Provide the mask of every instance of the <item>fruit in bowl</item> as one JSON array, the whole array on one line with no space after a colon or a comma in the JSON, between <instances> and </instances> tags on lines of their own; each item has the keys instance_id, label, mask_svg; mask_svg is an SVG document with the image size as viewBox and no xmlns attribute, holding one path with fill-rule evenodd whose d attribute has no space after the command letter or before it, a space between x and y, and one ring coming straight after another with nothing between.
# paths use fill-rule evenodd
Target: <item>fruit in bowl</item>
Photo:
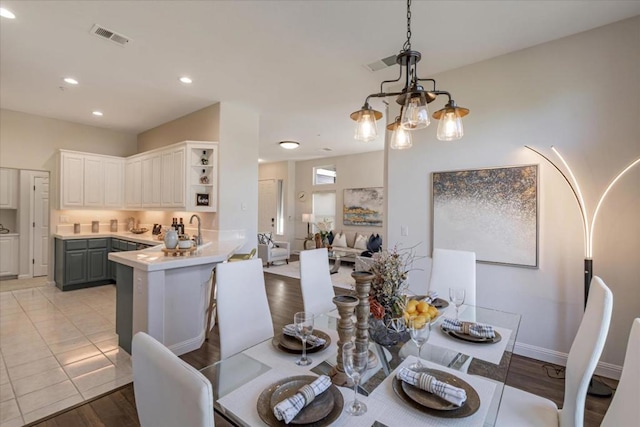
<instances>
[{"instance_id":1,"label":"fruit in bowl","mask_svg":"<svg viewBox=\"0 0 640 427\"><path fill-rule=\"evenodd\" d=\"M416 325L419 329L424 324L433 320L437 317L439 313L438 309L425 301L420 301L415 299L411 299L405 304L404 319L407 325L412 318L418 324Z\"/></svg>"},{"instance_id":2,"label":"fruit in bowl","mask_svg":"<svg viewBox=\"0 0 640 427\"><path fill-rule=\"evenodd\" d=\"M142 234L147 232L149 230L146 228L133 228L129 231L132 233L137 234Z\"/></svg>"}]
</instances>

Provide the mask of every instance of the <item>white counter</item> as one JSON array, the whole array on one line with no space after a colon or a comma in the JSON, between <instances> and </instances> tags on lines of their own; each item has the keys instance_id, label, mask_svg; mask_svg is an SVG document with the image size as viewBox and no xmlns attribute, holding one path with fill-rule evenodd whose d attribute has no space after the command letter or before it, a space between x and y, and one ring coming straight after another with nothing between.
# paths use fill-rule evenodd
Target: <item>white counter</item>
<instances>
[{"instance_id":1,"label":"white counter","mask_svg":"<svg viewBox=\"0 0 640 427\"><path fill-rule=\"evenodd\" d=\"M119 238L137 243L140 243L152 245L163 245L162 241L156 239L156 236L152 235L150 231L143 234L136 234L129 232L104 232L94 233L86 232L75 234L71 232L58 232L51 235L55 238L65 240L100 238Z\"/></svg>"}]
</instances>

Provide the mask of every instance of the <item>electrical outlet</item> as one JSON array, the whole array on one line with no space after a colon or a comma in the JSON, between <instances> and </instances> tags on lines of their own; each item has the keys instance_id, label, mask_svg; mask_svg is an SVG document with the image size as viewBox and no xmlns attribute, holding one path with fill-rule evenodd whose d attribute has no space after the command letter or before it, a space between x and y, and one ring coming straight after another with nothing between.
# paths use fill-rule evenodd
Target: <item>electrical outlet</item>
<instances>
[{"instance_id":1,"label":"electrical outlet","mask_svg":"<svg viewBox=\"0 0 640 427\"><path fill-rule=\"evenodd\" d=\"M408 226L406 225L402 225L401 228L401 236L408 236Z\"/></svg>"}]
</instances>

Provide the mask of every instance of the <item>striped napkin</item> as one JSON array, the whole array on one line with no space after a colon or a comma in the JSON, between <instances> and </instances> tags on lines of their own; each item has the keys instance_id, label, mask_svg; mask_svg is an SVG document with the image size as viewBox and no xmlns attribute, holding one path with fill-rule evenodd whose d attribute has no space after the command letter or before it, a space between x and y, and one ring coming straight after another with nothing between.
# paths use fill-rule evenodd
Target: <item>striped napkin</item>
<instances>
[{"instance_id":1,"label":"striped napkin","mask_svg":"<svg viewBox=\"0 0 640 427\"><path fill-rule=\"evenodd\" d=\"M438 294L437 291L429 291L427 294L426 298L423 300L425 301L430 304L431 304L438 298Z\"/></svg>"},{"instance_id":2,"label":"striped napkin","mask_svg":"<svg viewBox=\"0 0 640 427\"><path fill-rule=\"evenodd\" d=\"M315 335L311 335L307 338L307 342L311 347L321 346L325 344L326 340ZM294 324L289 324L283 327L283 334L299 338L296 333L296 329Z\"/></svg>"},{"instance_id":3,"label":"striped napkin","mask_svg":"<svg viewBox=\"0 0 640 427\"><path fill-rule=\"evenodd\" d=\"M467 397L464 389L459 388L438 380L434 377L426 373L419 373L411 370L403 366L396 374L397 378L409 384L436 395L453 404L459 407L465 403Z\"/></svg>"},{"instance_id":4,"label":"striped napkin","mask_svg":"<svg viewBox=\"0 0 640 427\"><path fill-rule=\"evenodd\" d=\"M464 322L456 319L444 318L443 321L442 326L450 330L468 335L475 337L484 338L495 338L495 332L493 327L489 325L471 322Z\"/></svg>"},{"instance_id":5,"label":"striped napkin","mask_svg":"<svg viewBox=\"0 0 640 427\"><path fill-rule=\"evenodd\" d=\"M283 421L288 425L302 409L313 401L315 397L325 391L331 385L331 381L329 377L323 374L310 384L305 385L298 390L296 394L280 402L272 409L275 416L279 421Z\"/></svg>"}]
</instances>

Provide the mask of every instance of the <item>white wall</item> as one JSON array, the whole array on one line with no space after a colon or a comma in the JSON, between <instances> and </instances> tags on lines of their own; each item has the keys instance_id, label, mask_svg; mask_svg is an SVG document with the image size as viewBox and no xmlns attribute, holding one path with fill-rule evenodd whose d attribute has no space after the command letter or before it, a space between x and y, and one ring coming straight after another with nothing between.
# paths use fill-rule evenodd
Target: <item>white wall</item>
<instances>
[{"instance_id":1,"label":"white wall","mask_svg":"<svg viewBox=\"0 0 640 427\"><path fill-rule=\"evenodd\" d=\"M292 242L294 238L295 224L295 190L294 186L295 168L295 162L291 161L278 162L259 164L258 172L259 180L282 180L283 183L284 203L283 215L284 219L284 233L277 239L281 239Z\"/></svg>"},{"instance_id":2,"label":"white wall","mask_svg":"<svg viewBox=\"0 0 640 427\"><path fill-rule=\"evenodd\" d=\"M245 245L239 252L246 253L257 246L258 208L258 141L259 115L255 112L241 106L224 103L220 103L219 175L219 197L218 230L230 230L245 229L247 240Z\"/></svg>"},{"instance_id":3,"label":"white wall","mask_svg":"<svg viewBox=\"0 0 640 427\"><path fill-rule=\"evenodd\" d=\"M414 147L409 151L388 151L388 241L406 244L424 243L425 255L431 255L431 172L439 171L540 163L539 269L479 264L477 270L477 301L479 305L523 314L518 337L518 351L541 359L556 360L568 352L583 313L583 245L581 220L576 202L570 190L559 174L541 158L522 147L529 145L552 157L550 146L555 145L568 160L580 182L591 218L597 201L612 178L640 155L640 17L631 19L434 76L440 89L451 91L459 105L470 108L471 112L465 120L465 138L452 144L435 140L437 122L427 129L415 132ZM594 272L604 279L614 293L614 312L608 339L601 361L621 366L632 319L640 315L640 225L640 167L636 167L613 188L601 210L595 232ZM412 287L426 287L430 266L428 260L423 263L424 271L412 273ZM409 225L409 237L400 236L400 225ZM442 101L438 100L432 109L441 108Z\"/></svg>"},{"instance_id":4,"label":"white wall","mask_svg":"<svg viewBox=\"0 0 640 427\"><path fill-rule=\"evenodd\" d=\"M307 194L306 202L295 201L295 236L300 239L305 237L307 233L307 224L301 221L302 213L312 213L312 192L317 191L336 191L336 223L332 225L335 231L342 231L379 232L385 245L384 228L344 226L342 213L344 189L355 188L384 187L384 151L374 151L366 153L296 162L295 179L296 187L295 194L304 190ZM332 165L336 167L337 176L335 184L313 185L313 167ZM295 240L294 250L303 250L303 240ZM353 140L347 143L358 143Z\"/></svg>"}]
</instances>

